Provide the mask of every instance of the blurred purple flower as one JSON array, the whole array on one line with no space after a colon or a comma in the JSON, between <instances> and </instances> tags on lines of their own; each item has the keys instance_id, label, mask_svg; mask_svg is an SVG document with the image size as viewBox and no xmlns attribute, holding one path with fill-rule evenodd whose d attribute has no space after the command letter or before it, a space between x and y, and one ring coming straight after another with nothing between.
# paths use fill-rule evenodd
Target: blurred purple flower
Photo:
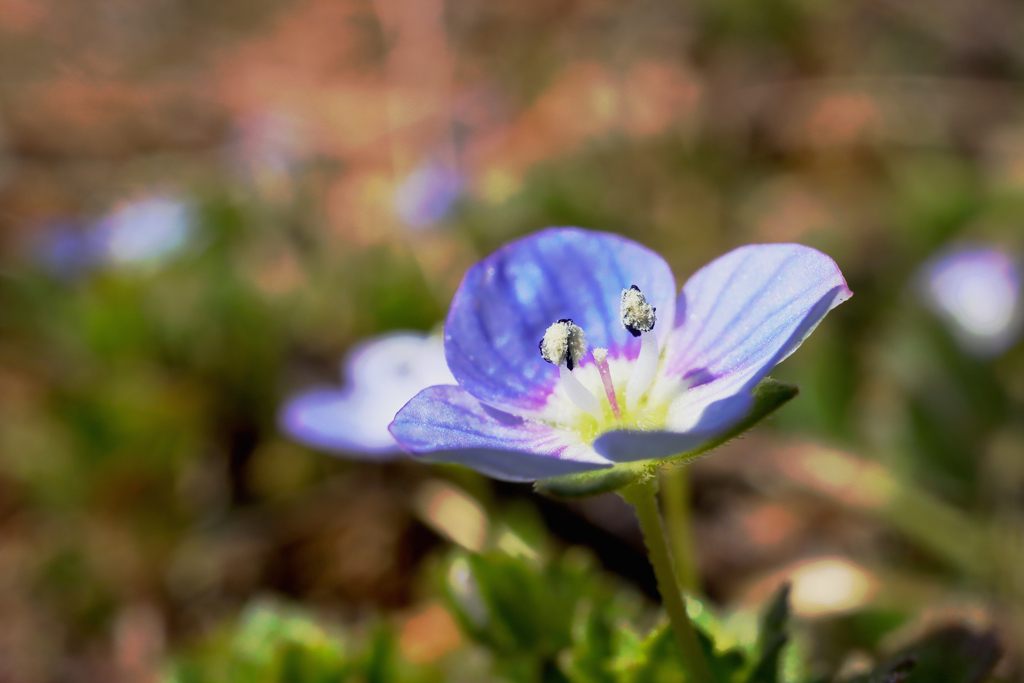
<instances>
[{"instance_id":1,"label":"blurred purple flower","mask_svg":"<svg viewBox=\"0 0 1024 683\"><path fill-rule=\"evenodd\" d=\"M994 356L1006 350L1019 338L1024 320L1024 307L1021 300L1021 274L1016 262L1003 251L989 247L960 245L941 253L924 264L921 271L920 284L926 303L949 324L955 337L968 352L981 356Z\"/></svg>"},{"instance_id":2,"label":"blurred purple flower","mask_svg":"<svg viewBox=\"0 0 1024 683\"><path fill-rule=\"evenodd\" d=\"M396 212L405 223L414 228L423 228L442 219L448 212L462 191L465 182L463 176L454 168L436 161L429 161L421 165L403 180L396 189L394 199Z\"/></svg>"},{"instance_id":3,"label":"blurred purple flower","mask_svg":"<svg viewBox=\"0 0 1024 683\"><path fill-rule=\"evenodd\" d=\"M40 227L32 242L31 247L34 258L55 276L71 280L90 270L101 260L102 252L93 232L84 226L71 221L59 221Z\"/></svg>"},{"instance_id":4,"label":"blurred purple flower","mask_svg":"<svg viewBox=\"0 0 1024 683\"><path fill-rule=\"evenodd\" d=\"M793 244L749 245L720 257L694 274L678 296L670 267L661 257L636 243L614 235L568 228L550 229L509 244L469 269L455 296L444 328L447 363L460 386L433 386L419 393L397 414L390 431L405 449L427 460L458 462L497 478L524 481L608 467L617 462L664 458L699 447L737 424L752 409L751 389L776 365L796 349L828 311L852 295L833 259L811 248Z\"/></svg>"},{"instance_id":5,"label":"blurred purple flower","mask_svg":"<svg viewBox=\"0 0 1024 683\"><path fill-rule=\"evenodd\" d=\"M282 430L295 439L315 448L357 456L361 454L382 457L400 454L401 450L388 430L388 426L400 408L417 393L428 386L455 382L445 362L443 344L440 338L416 333L397 333L376 338L366 343L348 357L345 373L348 384L341 388L322 388L305 392L291 398L282 407L278 418Z\"/></svg>"},{"instance_id":6,"label":"blurred purple flower","mask_svg":"<svg viewBox=\"0 0 1024 683\"><path fill-rule=\"evenodd\" d=\"M188 239L191 228L192 215L188 206L180 200L165 196L156 195L121 204L108 215L92 223L68 220L55 222L40 229L31 246L36 259L57 277L74 279L106 264L152 264L160 261L181 248Z\"/></svg>"},{"instance_id":7,"label":"blurred purple flower","mask_svg":"<svg viewBox=\"0 0 1024 683\"><path fill-rule=\"evenodd\" d=\"M130 264L158 261L183 247L189 235L191 224L191 211L182 201L165 196L152 196L123 204L95 226L93 235L105 260L115 263Z\"/></svg>"}]
</instances>

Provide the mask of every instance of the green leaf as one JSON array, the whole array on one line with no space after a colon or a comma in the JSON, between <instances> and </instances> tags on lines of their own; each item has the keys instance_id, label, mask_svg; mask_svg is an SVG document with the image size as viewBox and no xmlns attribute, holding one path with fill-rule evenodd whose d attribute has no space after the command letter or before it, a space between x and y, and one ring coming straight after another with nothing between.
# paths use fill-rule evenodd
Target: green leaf
<instances>
[{"instance_id":1,"label":"green leaf","mask_svg":"<svg viewBox=\"0 0 1024 683\"><path fill-rule=\"evenodd\" d=\"M248 683L252 681L272 681L282 683L341 683L353 673L355 663L346 656L346 639L343 634L327 628L299 609L267 600L258 600L248 607L233 627L214 636L192 656L175 663L165 679L166 683L203 683L215 681L230 683Z\"/></svg>"},{"instance_id":2,"label":"green leaf","mask_svg":"<svg viewBox=\"0 0 1024 683\"><path fill-rule=\"evenodd\" d=\"M698 628L696 632L700 643L707 659L713 676L718 683L731 683L736 675L744 666L746 662L742 650L736 647L722 651L716 642L705 632Z\"/></svg>"},{"instance_id":3,"label":"green leaf","mask_svg":"<svg viewBox=\"0 0 1024 683\"><path fill-rule=\"evenodd\" d=\"M666 623L655 628L640 644L639 648L629 648L616 662L616 669L620 675L619 680L623 683L657 683L664 680L683 680L683 671L678 662L678 649L670 626Z\"/></svg>"},{"instance_id":4,"label":"green leaf","mask_svg":"<svg viewBox=\"0 0 1024 683\"><path fill-rule=\"evenodd\" d=\"M604 470L548 478L537 481L534 487L539 493L559 498L581 498L614 491L634 483L662 462L688 462L746 432L797 395L799 391L796 386L765 377L754 388L751 393L755 403L749 414L731 430L705 443L692 451L675 456L665 461L648 461L619 464Z\"/></svg>"},{"instance_id":5,"label":"green leaf","mask_svg":"<svg viewBox=\"0 0 1024 683\"><path fill-rule=\"evenodd\" d=\"M666 623L656 627L638 647L634 645L622 650L614 663L614 669L619 674L616 680L620 683L661 683L669 681L684 681L685 677L681 655L671 625ZM696 632L716 683L729 683L744 664L742 653L737 649L731 649L721 653L716 651L715 642L698 627Z\"/></svg>"},{"instance_id":6,"label":"green leaf","mask_svg":"<svg viewBox=\"0 0 1024 683\"><path fill-rule=\"evenodd\" d=\"M781 653L789 638L786 627L790 612L789 605L790 583L784 583L776 592L766 606L761 619L754 667L746 679L747 683L777 683L779 675L779 666Z\"/></svg>"},{"instance_id":7,"label":"green leaf","mask_svg":"<svg viewBox=\"0 0 1024 683\"><path fill-rule=\"evenodd\" d=\"M520 558L513 558L498 551L469 556L469 561L479 586L481 596L488 608L495 626L507 632L512 639L508 642L512 649L519 651L533 651L541 648L545 626L539 619L545 611L543 579L541 575Z\"/></svg>"},{"instance_id":8,"label":"green leaf","mask_svg":"<svg viewBox=\"0 0 1024 683\"><path fill-rule=\"evenodd\" d=\"M573 626L573 647L567 654L562 668L571 683L616 683L616 678L611 665L615 651L615 627L608 617L606 604L596 605L593 600L584 600L578 605Z\"/></svg>"},{"instance_id":9,"label":"green leaf","mask_svg":"<svg viewBox=\"0 0 1024 683\"><path fill-rule=\"evenodd\" d=\"M514 556L496 550L477 554L460 554L449 564L448 581L445 589L453 613L467 635L492 649L498 656L516 656L529 655L545 660L554 658L557 653L570 645L573 617L578 602L589 590L591 581L589 568L569 554L546 566L537 558Z\"/></svg>"},{"instance_id":10,"label":"green leaf","mask_svg":"<svg viewBox=\"0 0 1024 683\"><path fill-rule=\"evenodd\" d=\"M371 638L368 650L365 656L365 677L366 683L389 683L395 680L396 676L395 647L396 643L392 631L383 624L379 624L375 629Z\"/></svg>"},{"instance_id":11,"label":"green leaf","mask_svg":"<svg viewBox=\"0 0 1024 683\"><path fill-rule=\"evenodd\" d=\"M963 626L950 626L933 632L903 650L868 674L852 679L846 683L931 683L938 681L945 683L982 683L989 675L1001 656L1001 648L993 633L976 633Z\"/></svg>"}]
</instances>

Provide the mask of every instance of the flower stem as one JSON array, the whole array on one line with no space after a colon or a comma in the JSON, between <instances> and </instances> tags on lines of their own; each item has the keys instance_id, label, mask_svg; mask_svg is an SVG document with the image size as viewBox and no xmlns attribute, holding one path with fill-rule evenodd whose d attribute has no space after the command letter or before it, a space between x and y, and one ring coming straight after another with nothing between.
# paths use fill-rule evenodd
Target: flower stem
<instances>
[{"instance_id":1,"label":"flower stem","mask_svg":"<svg viewBox=\"0 0 1024 683\"><path fill-rule=\"evenodd\" d=\"M661 468L661 501L664 512L665 524L670 543L678 580L684 591L691 593L700 593L700 579L696 564L690 514L690 491L688 471L685 466L674 466L670 464Z\"/></svg>"},{"instance_id":2,"label":"flower stem","mask_svg":"<svg viewBox=\"0 0 1024 683\"><path fill-rule=\"evenodd\" d=\"M688 681L695 683L714 683L710 668L687 612L683 595L677 580L657 502L658 481L655 476L620 489L620 495L635 508L649 554L649 559L654 569L658 587L676 639L680 649Z\"/></svg>"}]
</instances>

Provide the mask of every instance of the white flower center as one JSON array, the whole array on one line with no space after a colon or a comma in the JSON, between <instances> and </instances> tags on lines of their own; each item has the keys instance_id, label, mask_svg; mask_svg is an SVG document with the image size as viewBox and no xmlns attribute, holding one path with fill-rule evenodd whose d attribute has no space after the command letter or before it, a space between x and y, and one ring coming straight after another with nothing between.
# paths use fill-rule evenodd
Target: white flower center
<instances>
[{"instance_id":1,"label":"white flower center","mask_svg":"<svg viewBox=\"0 0 1024 683\"><path fill-rule=\"evenodd\" d=\"M558 366L561 387L573 405L598 420L600 426L605 420L601 401L573 373L587 350L585 331L570 319L559 319L548 328L539 344L540 355L548 362ZM649 304L639 288L634 285L622 292L620 310L622 324L634 337L641 337L641 348L626 385L625 396L625 410L632 414L650 389L656 376L660 358L659 344L653 331L656 321L656 309ZM618 422L624 418L617 398L608 361L607 349L594 349L593 358L614 420Z\"/></svg>"}]
</instances>

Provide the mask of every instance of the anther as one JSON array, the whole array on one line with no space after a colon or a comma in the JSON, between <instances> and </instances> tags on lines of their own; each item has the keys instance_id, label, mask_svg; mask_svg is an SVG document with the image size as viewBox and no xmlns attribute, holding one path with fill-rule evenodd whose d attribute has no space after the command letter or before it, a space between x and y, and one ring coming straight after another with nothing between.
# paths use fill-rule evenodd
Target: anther
<instances>
[{"instance_id":1,"label":"anther","mask_svg":"<svg viewBox=\"0 0 1024 683\"><path fill-rule=\"evenodd\" d=\"M644 332L652 331L656 322L656 309L648 303L640 289L635 284L621 292L620 311L623 326L635 337L639 336Z\"/></svg>"},{"instance_id":2,"label":"anther","mask_svg":"<svg viewBox=\"0 0 1024 683\"><path fill-rule=\"evenodd\" d=\"M599 400L571 373L586 351L585 332L570 319L560 319L548 328L539 344L539 350L544 361L557 365L559 369L560 382L568 397L576 407L599 420L603 417Z\"/></svg>"},{"instance_id":3,"label":"anther","mask_svg":"<svg viewBox=\"0 0 1024 683\"><path fill-rule=\"evenodd\" d=\"M539 348L542 358L548 362L557 365L566 364L569 370L573 370L586 351L586 341L584 331L570 319L561 319L549 326L539 344Z\"/></svg>"},{"instance_id":4,"label":"anther","mask_svg":"<svg viewBox=\"0 0 1024 683\"><path fill-rule=\"evenodd\" d=\"M620 304L620 311L623 325L634 337L641 336L641 349L626 388L626 409L632 411L650 388L656 376L660 355L657 339L653 331L656 321L656 309L648 303L642 292L635 284L623 291Z\"/></svg>"}]
</instances>

